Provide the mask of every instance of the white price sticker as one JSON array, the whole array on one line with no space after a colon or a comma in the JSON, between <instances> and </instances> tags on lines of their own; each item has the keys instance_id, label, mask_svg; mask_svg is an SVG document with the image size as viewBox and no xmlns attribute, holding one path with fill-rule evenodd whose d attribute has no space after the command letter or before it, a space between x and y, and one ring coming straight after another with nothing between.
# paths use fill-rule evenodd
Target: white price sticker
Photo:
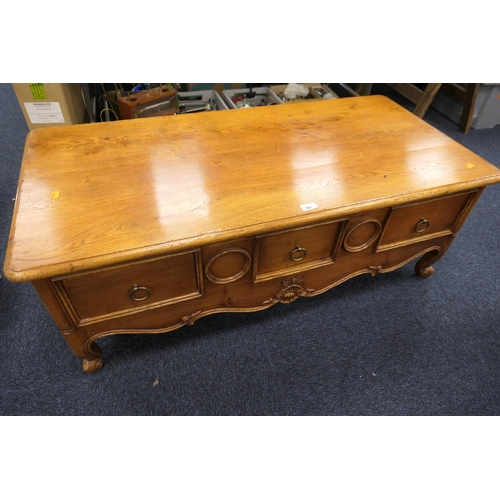
<instances>
[{"instance_id":1,"label":"white price sticker","mask_svg":"<svg viewBox=\"0 0 500 500\"><path fill-rule=\"evenodd\" d=\"M313 209L318 208L317 204L315 203L307 203L309 204L304 204L300 205L301 209L304 211L312 210Z\"/></svg>"},{"instance_id":2,"label":"white price sticker","mask_svg":"<svg viewBox=\"0 0 500 500\"><path fill-rule=\"evenodd\" d=\"M32 124L49 123L65 123L65 121L60 106L58 102L25 102L24 105L30 120Z\"/></svg>"}]
</instances>

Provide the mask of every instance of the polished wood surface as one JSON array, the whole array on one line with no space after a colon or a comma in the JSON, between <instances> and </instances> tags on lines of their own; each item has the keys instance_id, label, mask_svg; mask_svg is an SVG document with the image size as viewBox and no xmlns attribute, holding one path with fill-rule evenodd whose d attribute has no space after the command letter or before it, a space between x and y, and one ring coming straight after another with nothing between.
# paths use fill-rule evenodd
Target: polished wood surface
<instances>
[{"instance_id":1,"label":"polished wood surface","mask_svg":"<svg viewBox=\"0 0 500 500\"><path fill-rule=\"evenodd\" d=\"M4 267L6 276L13 281L31 281L72 351L80 358L86 373L101 369L104 357L97 341L108 335L167 332L191 324L210 313L259 311L279 303L288 304L302 297L313 297L357 275L387 273L416 259L415 273L422 278L434 273L433 265L444 255L486 186L500 181L500 170L386 98L373 96L265 107L38 130L28 134L11 233Z\"/></svg>"},{"instance_id":2,"label":"polished wood surface","mask_svg":"<svg viewBox=\"0 0 500 500\"><path fill-rule=\"evenodd\" d=\"M499 174L496 168L383 96L370 96L299 104L293 107L277 106L84 125L35 130L27 137L13 224L5 267L6 276L13 281L25 281L123 262L264 231L344 215L355 210L372 209L386 204L388 197L399 203L419 199L423 192L428 197L499 181ZM300 205L315 203L318 208L305 212Z\"/></svg>"}]
</instances>

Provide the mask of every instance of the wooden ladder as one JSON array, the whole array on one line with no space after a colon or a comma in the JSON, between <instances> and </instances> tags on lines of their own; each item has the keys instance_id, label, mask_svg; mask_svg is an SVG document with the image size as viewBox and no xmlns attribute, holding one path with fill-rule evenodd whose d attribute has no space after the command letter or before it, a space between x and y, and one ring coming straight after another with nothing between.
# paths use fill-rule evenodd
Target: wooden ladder
<instances>
[{"instance_id":1,"label":"wooden ladder","mask_svg":"<svg viewBox=\"0 0 500 500\"><path fill-rule=\"evenodd\" d=\"M442 84L440 83L428 83L423 90L418 87L414 84L408 83L388 83L388 85L416 105L412 112L421 119L424 115Z\"/></svg>"}]
</instances>

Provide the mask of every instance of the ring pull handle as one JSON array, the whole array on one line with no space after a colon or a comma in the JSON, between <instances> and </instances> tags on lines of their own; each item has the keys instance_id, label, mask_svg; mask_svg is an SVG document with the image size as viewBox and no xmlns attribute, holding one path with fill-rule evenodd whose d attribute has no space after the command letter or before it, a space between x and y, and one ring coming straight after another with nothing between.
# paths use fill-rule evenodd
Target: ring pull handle
<instances>
[{"instance_id":1,"label":"ring pull handle","mask_svg":"<svg viewBox=\"0 0 500 500\"><path fill-rule=\"evenodd\" d=\"M306 257L307 253L306 249L302 247L298 244L290 253L290 259L293 261L300 261L304 259ZM300 255L294 255L296 254L302 254Z\"/></svg>"},{"instance_id":2,"label":"ring pull handle","mask_svg":"<svg viewBox=\"0 0 500 500\"><path fill-rule=\"evenodd\" d=\"M131 300L138 301L142 301L148 299L151 293L151 292L148 288L140 286L136 284L134 284L132 288L129 292L129 296Z\"/></svg>"},{"instance_id":3,"label":"ring pull handle","mask_svg":"<svg viewBox=\"0 0 500 500\"><path fill-rule=\"evenodd\" d=\"M416 224L415 229L415 230L417 233L421 233L425 231L429 226L429 222L427 219L423 218Z\"/></svg>"}]
</instances>

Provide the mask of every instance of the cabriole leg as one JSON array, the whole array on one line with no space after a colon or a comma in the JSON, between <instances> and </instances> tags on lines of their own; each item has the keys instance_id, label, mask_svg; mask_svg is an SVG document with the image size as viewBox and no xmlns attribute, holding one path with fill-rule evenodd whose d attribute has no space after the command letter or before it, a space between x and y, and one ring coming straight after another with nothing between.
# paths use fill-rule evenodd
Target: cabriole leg
<instances>
[{"instance_id":1,"label":"cabriole leg","mask_svg":"<svg viewBox=\"0 0 500 500\"><path fill-rule=\"evenodd\" d=\"M426 277L430 276L434 273L434 269L431 265L438 261L441 256L441 252L438 250L432 250L421 257L417 262L415 266L415 271L418 276L422 277Z\"/></svg>"},{"instance_id":2,"label":"cabriole leg","mask_svg":"<svg viewBox=\"0 0 500 500\"><path fill-rule=\"evenodd\" d=\"M82 359L82 368L87 373L92 373L101 369L104 363L102 351L100 347L94 342L89 341L87 333L81 329L75 330L76 331L63 332L65 338L70 348L76 355Z\"/></svg>"}]
</instances>

